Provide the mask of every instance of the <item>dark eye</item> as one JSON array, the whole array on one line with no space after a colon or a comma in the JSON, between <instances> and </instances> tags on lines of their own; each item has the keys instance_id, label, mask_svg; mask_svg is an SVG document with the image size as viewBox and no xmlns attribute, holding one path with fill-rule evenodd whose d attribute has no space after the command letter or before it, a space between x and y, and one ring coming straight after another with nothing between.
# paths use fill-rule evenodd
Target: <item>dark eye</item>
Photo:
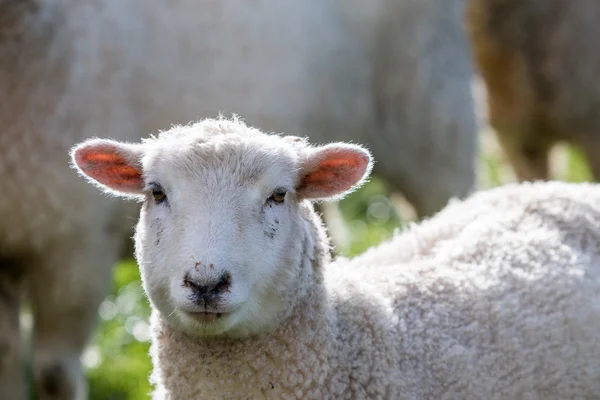
<instances>
[{"instance_id":1,"label":"dark eye","mask_svg":"<svg viewBox=\"0 0 600 400\"><path fill-rule=\"evenodd\" d=\"M272 194L267 201L271 201L277 203L283 203L285 199L285 196L287 192L284 188L277 188Z\"/></svg>"},{"instance_id":2,"label":"dark eye","mask_svg":"<svg viewBox=\"0 0 600 400\"><path fill-rule=\"evenodd\" d=\"M160 204L161 203L167 199L167 197L162 187L158 185L153 185L151 191L152 196L154 199L156 204Z\"/></svg>"}]
</instances>

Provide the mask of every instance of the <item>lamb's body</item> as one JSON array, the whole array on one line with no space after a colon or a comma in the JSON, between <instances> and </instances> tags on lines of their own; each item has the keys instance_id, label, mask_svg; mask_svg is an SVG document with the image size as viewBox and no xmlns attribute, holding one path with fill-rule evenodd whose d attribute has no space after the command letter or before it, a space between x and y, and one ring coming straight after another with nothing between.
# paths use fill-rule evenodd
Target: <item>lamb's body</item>
<instances>
[{"instance_id":1,"label":"lamb's body","mask_svg":"<svg viewBox=\"0 0 600 400\"><path fill-rule=\"evenodd\" d=\"M351 261L338 261L325 267L324 284L314 285L312 294L275 333L243 341L196 341L166 326L157 311L153 317L153 355L160 382L174 398L292 398L347 399L370 398L403 399L502 399L537 398L541 399L594 398L600 391L600 190L598 186L551 183L521 186L513 185L483 193L449 208L437 216ZM156 394L161 398L164 387Z\"/></svg>"},{"instance_id":2,"label":"lamb's body","mask_svg":"<svg viewBox=\"0 0 600 400\"><path fill-rule=\"evenodd\" d=\"M468 0L466 20L476 62L487 90L490 121L498 136L499 141L521 180L549 179L548 156L551 149L558 141L564 141L581 148L589 163L595 180L600 180L600 125L597 117L600 112L600 88L597 78L600 67L600 57L597 50L599 29L600 5L596 0L573 1L565 0Z\"/></svg>"},{"instance_id":3,"label":"lamb's body","mask_svg":"<svg viewBox=\"0 0 600 400\"><path fill-rule=\"evenodd\" d=\"M315 148L297 139L268 136L237 121L207 120L188 127L178 127L151 140L135 145L96 139L79 144L72 152L75 165L91 182L112 193L144 199L136 234L136 253L146 292L153 306L151 351L155 367L156 399L277 399L440 398L445 399L594 398L600 390L600 186L554 182L506 186L473 196L357 258L330 263L327 238L309 200L337 197L362 181L369 171L370 158L363 148L341 143Z\"/></svg>"}]
</instances>

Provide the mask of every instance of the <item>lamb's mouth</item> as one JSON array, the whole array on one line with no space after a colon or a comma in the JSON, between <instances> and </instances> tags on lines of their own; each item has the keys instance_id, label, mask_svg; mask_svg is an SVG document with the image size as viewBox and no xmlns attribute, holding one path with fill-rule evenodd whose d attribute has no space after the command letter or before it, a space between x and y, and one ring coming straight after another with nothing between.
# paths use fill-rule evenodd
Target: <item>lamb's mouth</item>
<instances>
[{"instance_id":1,"label":"lamb's mouth","mask_svg":"<svg viewBox=\"0 0 600 400\"><path fill-rule=\"evenodd\" d=\"M218 312L198 311L187 311L185 312L189 317L201 322L208 323L217 321L217 320L221 319L229 313Z\"/></svg>"}]
</instances>

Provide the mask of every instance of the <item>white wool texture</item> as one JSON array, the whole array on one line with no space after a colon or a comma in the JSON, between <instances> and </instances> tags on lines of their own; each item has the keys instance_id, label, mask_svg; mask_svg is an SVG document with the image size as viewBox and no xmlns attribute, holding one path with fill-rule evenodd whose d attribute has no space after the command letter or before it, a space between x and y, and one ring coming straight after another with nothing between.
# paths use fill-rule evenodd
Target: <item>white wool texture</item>
<instances>
[{"instance_id":1,"label":"white wool texture","mask_svg":"<svg viewBox=\"0 0 600 400\"><path fill-rule=\"evenodd\" d=\"M156 310L152 317L152 356L155 367L153 378L158 385L154 399L593 399L600 393L600 189L597 185L549 182L509 185L473 195L465 201L456 201L432 218L410 228L353 260L340 259L330 264L314 262L314 280L287 320L282 320L274 331L242 340L192 338L168 326Z\"/></svg>"}]
</instances>

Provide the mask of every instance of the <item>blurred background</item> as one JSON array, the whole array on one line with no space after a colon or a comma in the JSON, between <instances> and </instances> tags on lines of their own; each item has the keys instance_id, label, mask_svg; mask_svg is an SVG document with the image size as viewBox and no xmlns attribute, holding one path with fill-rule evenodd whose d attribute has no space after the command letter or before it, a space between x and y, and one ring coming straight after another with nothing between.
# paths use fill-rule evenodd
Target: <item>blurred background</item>
<instances>
[{"instance_id":1,"label":"blurred background","mask_svg":"<svg viewBox=\"0 0 600 400\"><path fill-rule=\"evenodd\" d=\"M136 142L154 132L201 118L234 113L262 130L308 137L312 143L343 141L365 144L373 153L376 163L371 182L335 205L317 205L326 222L338 255L354 256L390 237L407 224L435 214L453 198L514 181L556 179L578 182L598 179L600 142L600 88L596 89L600 68L595 27L600 15L600 2L549 0L241 0L0 0L0 181L4 186L0 202L0 363L0 400L38 399L69 400L81 393L82 372L89 382L90 400L149 399L149 305L142 289L130 242L138 205L106 197L78 176L69 166L68 150L79 141L95 136Z\"/></svg>"}]
</instances>

